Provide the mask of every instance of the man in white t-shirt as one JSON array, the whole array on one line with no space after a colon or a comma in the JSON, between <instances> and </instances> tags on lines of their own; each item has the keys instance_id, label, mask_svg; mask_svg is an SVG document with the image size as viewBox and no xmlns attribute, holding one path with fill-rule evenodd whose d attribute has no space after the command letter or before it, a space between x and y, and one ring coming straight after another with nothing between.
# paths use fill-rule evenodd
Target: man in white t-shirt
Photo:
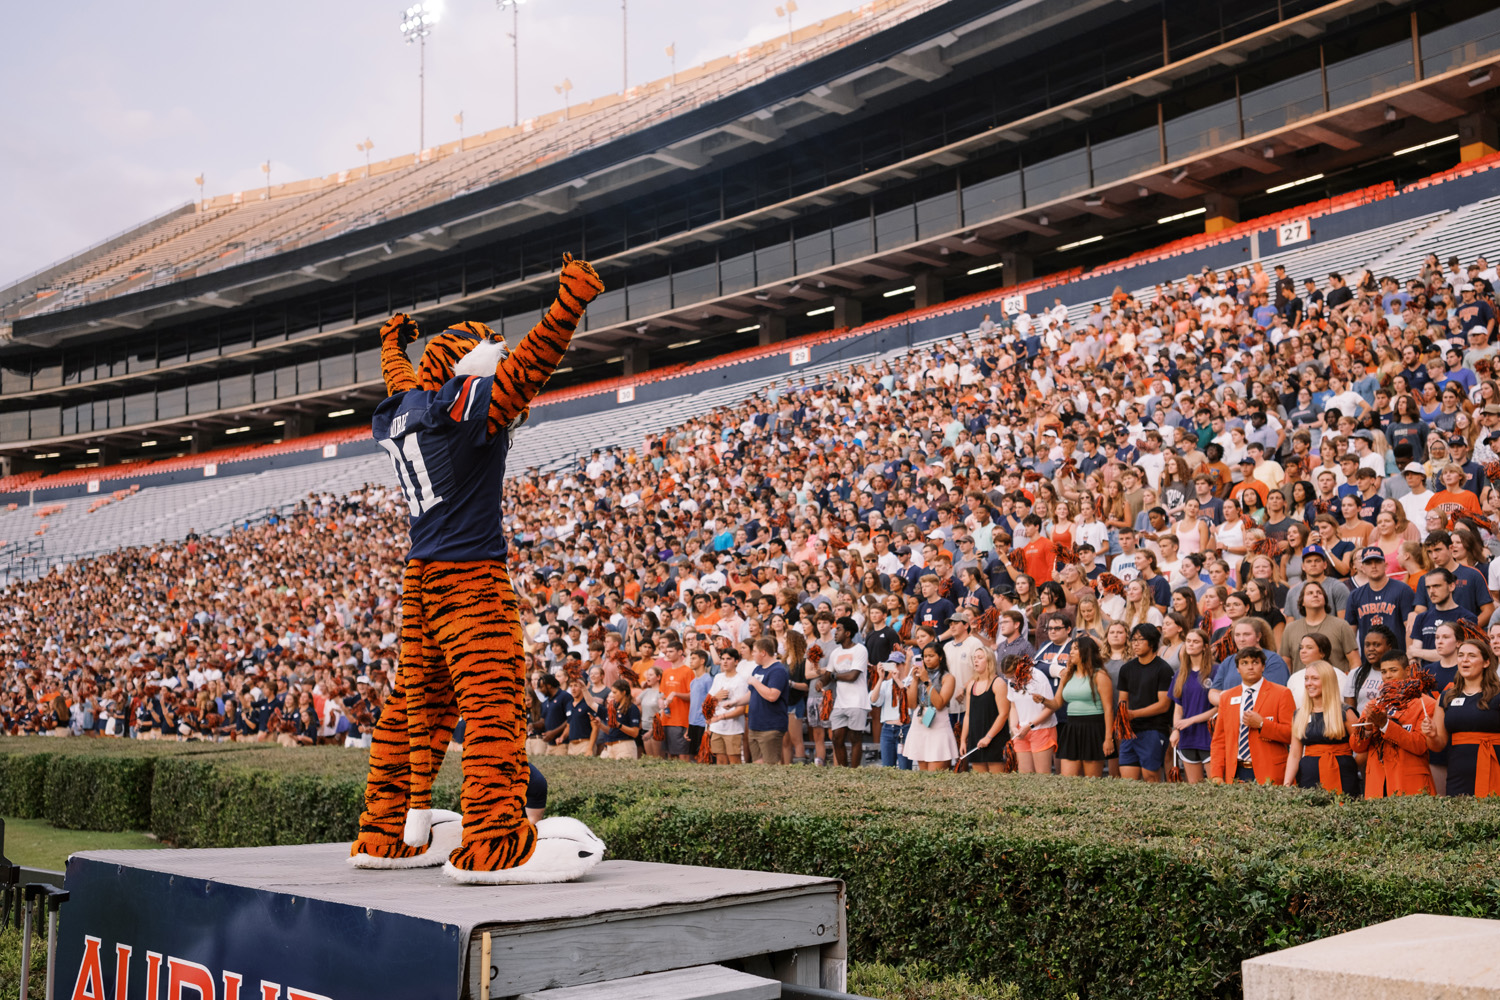
<instances>
[{"instance_id":1,"label":"man in white t-shirt","mask_svg":"<svg viewBox=\"0 0 1500 1000\"><path fill-rule=\"evenodd\" d=\"M954 702L949 704L949 715L961 720L966 708L966 701L969 681L972 675L972 658L974 650L984 648L983 642L972 633L973 614L968 608L960 608L949 619L950 640L943 648L947 669L955 679Z\"/></svg>"},{"instance_id":2,"label":"man in white t-shirt","mask_svg":"<svg viewBox=\"0 0 1500 1000\"><path fill-rule=\"evenodd\" d=\"M831 730L835 761L839 766L858 767L861 763L864 734L868 727L868 717L871 706L867 679L869 666L868 654L864 645L854 641L860 627L852 617L845 616L838 619L834 631L835 647L829 652L825 668L834 680L834 701L828 726ZM852 739L852 750L846 748L846 742Z\"/></svg>"},{"instance_id":3,"label":"man in white t-shirt","mask_svg":"<svg viewBox=\"0 0 1500 1000\"><path fill-rule=\"evenodd\" d=\"M708 693L717 700L716 710L708 726L711 748L717 764L737 764L742 762L742 739L745 731L750 689L746 669L742 667L737 653L727 649L720 657L721 671L713 680Z\"/></svg>"},{"instance_id":4,"label":"man in white t-shirt","mask_svg":"<svg viewBox=\"0 0 1500 1000\"><path fill-rule=\"evenodd\" d=\"M1368 404L1341 379L1337 377L1329 378L1329 384L1332 395L1326 400L1323 408L1325 412L1330 409L1338 409L1341 414L1359 418L1364 411L1370 408Z\"/></svg>"},{"instance_id":5,"label":"man in white t-shirt","mask_svg":"<svg viewBox=\"0 0 1500 1000\"><path fill-rule=\"evenodd\" d=\"M1410 492L1399 498L1398 502L1403 506L1409 522L1416 526L1422 540L1427 536L1426 517L1427 504L1436 493L1428 488L1425 468L1421 463L1409 462L1402 471Z\"/></svg>"}]
</instances>

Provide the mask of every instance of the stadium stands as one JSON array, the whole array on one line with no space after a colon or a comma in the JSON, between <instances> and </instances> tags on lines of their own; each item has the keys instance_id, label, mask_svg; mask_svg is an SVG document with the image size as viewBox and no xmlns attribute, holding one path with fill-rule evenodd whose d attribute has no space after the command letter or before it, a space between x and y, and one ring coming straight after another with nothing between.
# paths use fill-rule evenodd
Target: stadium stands
<instances>
[{"instance_id":1,"label":"stadium stands","mask_svg":"<svg viewBox=\"0 0 1500 1000\"><path fill-rule=\"evenodd\" d=\"M1000 300L1017 292L1054 292L1068 300L1068 318L1077 325L1107 293L1075 301L1068 293L1069 283L1111 281L1130 286L1130 273L1168 259L1178 274L1245 264L1233 241L1244 233L1257 232L1281 218L1321 218L1399 196L1388 185L1300 206L1266 219L1249 220L1229 233L1178 242L1082 273L1056 274L856 328L740 352L703 363L656 369L639 378L609 380L539 396L530 422L515 434L508 467L510 476L569 468L594 451L637 450L645 438L761 394L774 384L807 381L856 366L888 363L976 326L981 310L999 311ZM45 505L49 495L99 482L99 496L72 499L40 523L32 506L0 515L0 573L25 574L119 544L145 544L182 537L189 531L217 532L254 514L293 506L312 487L332 483L394 482L382 452L316 462L237 475L237 465L288 455L320 456L326 447L368 442L368 429L361 426L271 444L225 448L154 462L72 470L51 475L28 472L0 479L0 496L30 497ZM1421 213L1333 238L1265 254L1259 261L1267 271L1282 263L1297 279L1368 267L1378 275L1410 276L1429 251L1471 259L1500 247L1500 199L1497 195L1449 210ZM215 478L149 488L109 505L98 500L150 478L185 472L196 475L206 466L219 466ZM825 359L792 369L755 364L816 343L832 348ZM617 406L608 399L621 387L658 384L662 391L645 402ZM875 342L874 334L903 324L924 331L895 344ZM1155 284L1129 287L1132 298L1150 301ZM1460 172L1447 171L1408 189L1423 190ZM140 524L113 534L113 524L130 522L132 511ZM582 402L585 412L548 416L555 407L568 412Z\"/></svg>"},{"instance_id":2,"label":"stadium stands","mask_svg":"<svg viewBox=\"0 0 1500 1000\"><path fill-rule=\"evenodd\" d=\"M43 507L0 511L0 579L34 576L55 565L132 546L179 540L191 533L218 534L241 522L288 509L310 493L318 490L340 495L369 483L395 484L395 475L385 454L378 453L221 478L213 478L110 495L107 505L85 497Z\"/></svg>"},{"instance_id":3,"label":"stadium stands","mask_svg":"<svg viewBox=\"0 0 1500 1000\"><path fill-rule=\"evenodd\" d=\"M610 677L592 626L615 630L631 648L679 637L726 647L726 665L749 637L778 634L793 662L797 644L786 639L821 604L841 615L873 615L876 601L896 615L890 645L968 639L993 649L1017 691L1033 652L1043 698L1068 658L1057 634L1103 645L1096 668L1118 680L1132 709L1154 705L1171 669L1122 648L1126 631L1154 648L1159 635L1186 667L1205 708L1241 691L1239 665L1261 660L1289 715L1295 696L1277 686L1316 671L1300 695L1341 712L1343 697L1380 731L1413 705L1407 659L1458 671L1440 642L1432 658L1414 602L1424 579L1457 559L1469 617L1445 616L1444 627L1493 669L1499 638L1465 622L1493 611L1500 575L1486 571L1500 549L1500 382L1493 380L1494 348L1472 341L1460 360L1445 363L1438 344L1491 318L1496 272L1478 269L1472 283L1422 259L1488 256L1500 230L1500 196L1433 210L1429 202L1377 188L1302 210L1324 221L1315 241L1254 255L1253 264L1320 283L1329 271L1397 277L1412 299L1357 282L1346 303L1326 302L1311 312L1252 302L1245 255L1265 234L1264 219L1229 235L1173 245L1089 272L1055 275L849 330L539 399L510 456L514 484L502 511L512 540L512 577L543 612L533 629L536 668L567 675L575 657ZM134 662L121 657L102 700L77 683L61 708L0 693L0 712L21 728L92 728L97 707L151 732L278 739L270 688L259 687L260 666L311 696L346 693L367 665L389 665L400 529L394 478L383 455L324 452L363 433L228 450L143 467L153 476L202 469L198 480L133 489L130 468L78 471L11 483L40 495L0 514L0 538L10 538L12 621L85 622L95 632L144 632ZM1295 784L1375 797L1434 791L1473 795L1483 784L1460 766L1429 770L1426 748L1392 745L1368 756L1358 779L1349 745L1331 775L1315 760L1231 765L1203 722L1183 723L1180 776ZM1373 410L1393 376L1415 379L1403 346L1448 365L1441 402L1428 398L1418 412ZM1166 728L1147 713L1120 727L1119 773L1126 778L1162 771ZM1114 738L1085 728L1072 713L1057 743L1065 773L1100 773ZM1051 292L1070 301L1065 320L1035 301L1033 327L974 326L1005 294ZM255 718L226 734L224 692L206 677L203 642L181 657L174 649L179 628L207 639L207 663L240 688ZM918 763L944 766L959 755L945 724L905 746ZM76 586L154 585L134 592L140 608L97 607ZM314 454L322 460L208 476L208 466ZM57 666L69 634L39 655L12 642L12 664ZM1086 332L1081 320L1110 285L1124 291L1116 308ZM1348 611L1324 619L1287 589L1319 593ZM1478 291L1485 304L1449 320L1435 305ZM1304 548L1311 520L1338 507L1344 520L1322 524L1324 548ZM49 496L93 477L118 486L94 496ZM1350 493L1312 470L1344 461ZM1012 748L1040 770L1051 768L1051 748ZM1229 328L1201 322L1205 302L1234 314ZM652 394L634 405L610 405L609 390ZM769 364L817 339L803 365ZM332 715L311 726L314 738L338 735ZM1198 628L1208 653L1172 641ZM80 560L43 580L28 579L59 561ZM1057 338L1057 351L1027 331L1045 327ZM1321 556L1342 590L1313 573ZM1143 690L1130 677L1154 669L1160 676Z\"/></svg>"}]
</instances>

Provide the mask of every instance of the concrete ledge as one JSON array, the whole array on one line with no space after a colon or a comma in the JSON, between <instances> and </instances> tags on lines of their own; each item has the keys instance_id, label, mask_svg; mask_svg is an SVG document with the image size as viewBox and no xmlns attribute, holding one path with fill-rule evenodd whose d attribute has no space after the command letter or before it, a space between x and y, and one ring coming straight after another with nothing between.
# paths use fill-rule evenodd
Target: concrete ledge
<instances>
[{"instance_id":1,"label":"concrete ledge","mask_svg":"<svg viewBox=\"0 0 1500 1000\"><path fill-rule=\"evenodd\" d=\"M1242 965L1245 1000L1500 1000L1500 921L1470 918L1417 914L1247 960Z\"/></svg>"}]
</instances>

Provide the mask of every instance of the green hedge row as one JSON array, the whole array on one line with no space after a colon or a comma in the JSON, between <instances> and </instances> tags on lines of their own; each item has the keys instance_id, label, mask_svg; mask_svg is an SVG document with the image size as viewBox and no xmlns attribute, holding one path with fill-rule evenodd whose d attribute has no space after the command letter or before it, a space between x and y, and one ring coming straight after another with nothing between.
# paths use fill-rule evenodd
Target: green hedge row
<instances>
[{"instance_id":1,"label":"green hedge row","mask_svg":"<svg viewBox=\"0 0 1500 1000\"><path fill-rule=\"evenodd\" d=\"M1500 918L1500 808L1492 802L1432 799L1343 802L1321 792L1068 780L1046 777L894 773L880 770L705 768L692 765L545 758L553 814L573 814L590 823L619 858L840 876L848 885L852 956L900 967L924 960L947 972L999 977L1029 997L1237 997L1243 958L1418 911ZM50 750L40 793L48 814L85 819L89 803L59 801L98 786L119 803L135 785L140 753L151 755L151 803L111 806L114 815L149 815L152 832L181 846L231 846L349 839L357 821L365 768L364 753L340 748L122 751L60 751L45 741L0 741L0 813L15 811L14 788L37 800L35 766L15 759ZM450 808L457 798L459 774L451 762L439 777L436 799ZM115 777L52 782L55 767Z\"/></svg>"},{"instance_id":2,"label":"green hedge row","mask_svg":"<svg viewBox=\"0 0 1500 1000\"><path fill-rule=\"evenodd\" d=\"M39 738L0 738L0 811L17 818L44 819L61 828L113 831L144 830L150 827L152 790L157 762L170 757L212 755L252 749L252 745L149 742L126 740Z\"/></svg>"}]
</instances>

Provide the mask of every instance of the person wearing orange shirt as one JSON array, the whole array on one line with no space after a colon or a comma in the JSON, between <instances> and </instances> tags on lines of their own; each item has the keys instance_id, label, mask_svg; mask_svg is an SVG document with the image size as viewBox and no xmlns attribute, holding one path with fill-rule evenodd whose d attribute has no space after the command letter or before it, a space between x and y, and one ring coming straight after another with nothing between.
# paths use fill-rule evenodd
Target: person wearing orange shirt
<instances>
[{"instance_id":1,"label":"person wearing orange shirt","mask_svg":"<svg viewBox=\"0 0 1500 1000\"><path fill-rule=\"evenodd\" d=\"M1036 536L1020 550L1018 559L1009 553L997 552L999 556L1013 571L1030 576L1037 585L1052 580L1057 558L1057 547L1051 539L1041 535L1042 518L1035 514L1028 514L1021 521L1026 534Z\"/></svg>"},{"instance_id":2,"label":"person wearing orange shirt","mask_svg":"<svg viewBox=\"0 0 1500 1000\"><path fill-rule=\"evenodd\" d=\"M1264 506L1269 490L1265 484L1254 477L1254 471L1257 464L1255 459L1248 454L1239 461L1245 478L1241 481L1230 487L1228 498L1239 502L1242 494L1247 491L1255 492Z\"/></svg>"},{"instance_id":3,"label":"person wearing orange shirt","mask_svg":"<svg viewBox=\"0 0 1500 1000\"><path fill-rule=\"evenodd\" d=\"M1383 682L1380 696L1371 699L1351 736L1351 747L1357 753L1365 753L1365 798L1437 793L1429 762L1429 748L1423 726L1435 709L1435 701L1424 693L1404 657L1391 657L1380 664Z\"/></svg>"},{"instance_id":4,"label":"person wearing orange shirt","mask_svg":"<svg viewBox=\"0 0 1500 1000\"><path fill-rule=\"evenodd\" d=\"M1444 488L1429 499L1425 509L1429 511L1436 509L1442 511L1444 515L1467 514L1482 516L1482 510L1475 494L1463 487L1467 480L1467 474L1462 467L1454 462L1443 467L1439 477Z\"/></svg>"},{"instance_id":5,"label":"person wearing orange shirt","mask_svg":"<svg viewBox=\"0 0 1500 1000\"><path fill-rule=\"evenodd\" d=\"M696 674L684 655L684 648L680 642L669 639L664 650L666 662L659 688L660 693L659 712L663 714L666 728L665 753L669 759L688 761L692 760L692 748L688 738L691 686Z\"/></svg>"},{"instance_id":6,"label":"person wearing orange shirt","mask_svg":"<svg viewBox=\"0 0 1500 1000\"><path fill-rule=\"evenodd\" d=\"M1284 780L1295 713L1295 699L1286 687L1265 679L1265 654L1257 647L1242 649L1235 657L1242 684L1225 691L1219 702L1217 724L1212 738L1209 777L1216 784L1239 782L1280 784Z\"/></svg>"},{"instance_id":7,"label":"person wearing orange shirt","mask_svg":"<svg viewBox=\"0 0 1500 1000\"><path fill-rule=\"evenodd\" d=\"M697 632L710 634L716 631L715 627L722 617L722 612L714 595L699 593L693 599L695 617L694 622Z\"/></svg>"}]
</instances>

